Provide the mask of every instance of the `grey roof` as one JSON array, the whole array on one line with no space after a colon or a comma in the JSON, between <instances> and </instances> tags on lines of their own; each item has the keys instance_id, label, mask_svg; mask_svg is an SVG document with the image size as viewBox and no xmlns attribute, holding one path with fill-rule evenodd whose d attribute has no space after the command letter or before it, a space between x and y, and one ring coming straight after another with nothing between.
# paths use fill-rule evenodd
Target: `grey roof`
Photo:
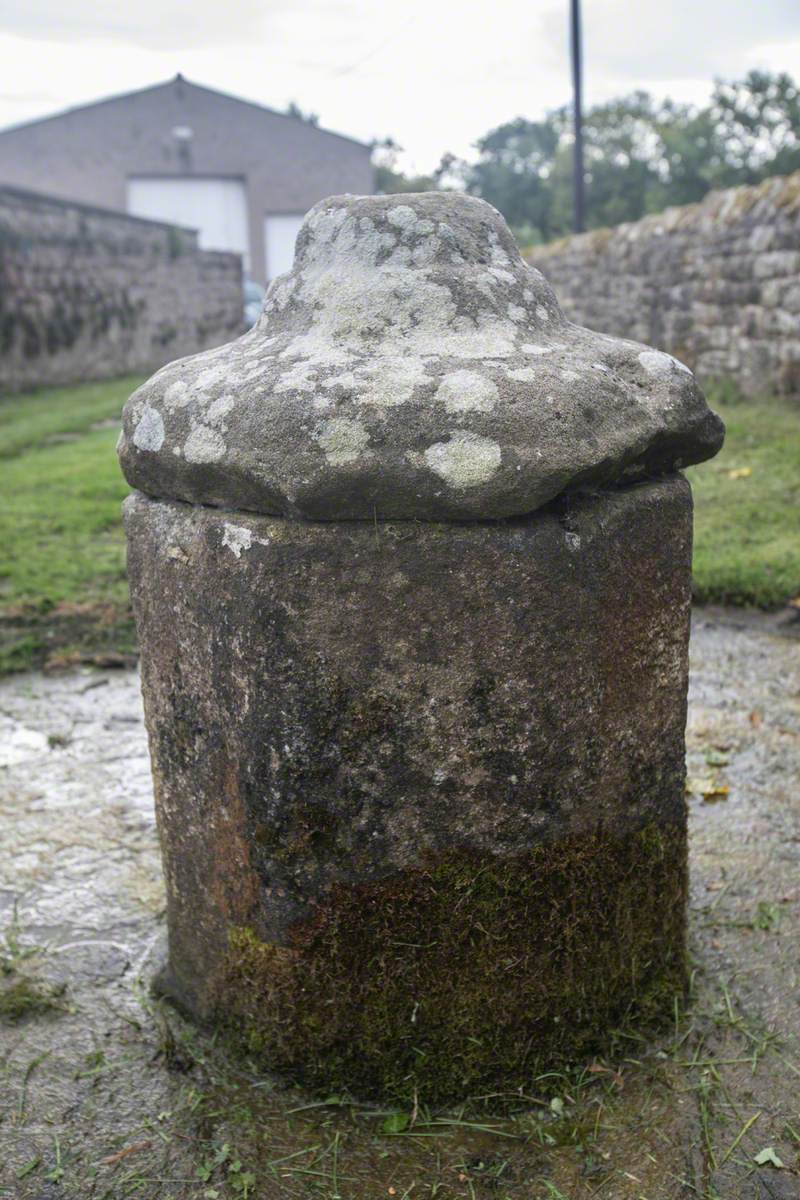
<instances>
[{"instance_id":1,"label":"grey roof","mask_svg":"<svg viewBox=\"0 0 800 1200\"><path fill-rule=\"evenodd\" d=\"M131 98L168 89L178 85L215 97L234 102L269 115L312 128L318 132L350 143L371 152L371 147L358 139L305 122L300 118L262 104L188 80L179 72L172 78L161 83L108 96L87 103L71 106L51 114L6 126L0 129L0 137L50 122L58 121L102 106L123 102Z\"/></svg>"}]
</instances>

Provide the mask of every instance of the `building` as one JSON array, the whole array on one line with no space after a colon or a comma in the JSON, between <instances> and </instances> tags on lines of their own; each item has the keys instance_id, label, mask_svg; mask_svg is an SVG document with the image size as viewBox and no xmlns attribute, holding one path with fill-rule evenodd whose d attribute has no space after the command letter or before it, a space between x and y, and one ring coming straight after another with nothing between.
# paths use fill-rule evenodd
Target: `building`
<instances>
[{"instance_id":1,"label":"building","mask_svg":"<svg viewBox=\"0 0 800 1200\"><path fill-rule=\"evenodd\" d=\"M374 190L369 146L295 118L190 82L179 75L167 83L103 100L0 131L0 183L198 229L202 249L235 251L242 255L246 275L263 283L290 268L294 242L302 217L313 204L328 195L348 192L366 194Z\"/></svg>"}]
</instances>

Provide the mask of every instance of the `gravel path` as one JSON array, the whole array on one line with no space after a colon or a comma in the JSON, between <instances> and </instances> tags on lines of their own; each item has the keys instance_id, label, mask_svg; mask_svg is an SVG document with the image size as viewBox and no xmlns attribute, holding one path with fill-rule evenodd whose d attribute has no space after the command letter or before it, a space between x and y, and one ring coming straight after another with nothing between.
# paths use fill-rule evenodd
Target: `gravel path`
<instances>
[{"instance_id":1,"label":"gravel path","mask_svg":"<svg viewBox=\"0 0 800 1200\"><path fill-rule=\"evenodd\" d=\"M800 1196L800 642L767 621L705 611L695 616L688 742L692 839L692 951L695 967L693 1001L670 1032L647 1044L621 1033L613 1052L580 1080L565 1080L558 1105L534 1107L512 1119L480 1118L489 1130L441 1123L392 1134L380 1114L348 1105L313 1106L304 1094L226 1062L212 1042L148 996L147 983L163 953L163 895L138 680L134 671L18 676L0 683L0 934L4 988L15 988L32 1010L0 1023L0 1194L34 1200L58 1197L243 1197L438 1198L657 1200Z\"/></svg>"}]
</instances>

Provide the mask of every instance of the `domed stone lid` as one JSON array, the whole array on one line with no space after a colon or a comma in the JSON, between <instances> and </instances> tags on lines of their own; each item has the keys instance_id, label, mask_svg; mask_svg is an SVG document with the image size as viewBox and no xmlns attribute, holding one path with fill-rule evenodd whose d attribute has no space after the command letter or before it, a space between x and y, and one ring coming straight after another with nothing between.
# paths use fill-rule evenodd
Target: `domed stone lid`
<instances>
[{"instance_id":1,"label":"domed stone lid","mask_svg":"<svg viewBox=\"0 0 800 1200\"><path fill-rule=\"evenodd\" d=\"M309 211L298 237L293 271L272 282L258 324L236 342L166 365L132 395L125 408L119 454L128 483L153 496L311 519L480 519L530 513L569 488L651 476L709 458L721 447L724 431L687 368L667 354L567 323L545 277L525 263L502 217L487 203L459 193L427 193L418 195L328 198Z\"/></svg>"}]
</instances>

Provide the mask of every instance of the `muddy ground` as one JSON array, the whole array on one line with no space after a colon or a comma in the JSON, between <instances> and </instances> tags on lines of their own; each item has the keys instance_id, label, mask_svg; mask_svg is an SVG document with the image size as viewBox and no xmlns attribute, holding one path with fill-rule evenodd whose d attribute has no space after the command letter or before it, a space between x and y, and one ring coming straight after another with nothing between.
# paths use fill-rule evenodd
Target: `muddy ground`
<instances>
[{"instance_id":1,"label":"muddy ground","mask_svg":"<svg viewBox=\"0 0 800 1200\"><path fill-rule=\"evenodd\" d=\"M347 1097L313 1097L226 1059L220 1048L150 996L148 984L164 952L163 897L137 677L133 672L95 671L19 676L0 684L0 1064L0 1195L39 1200L67 1197L211 1200L314 1198L318 1200L589 1200L636 1200L800 1198L800 639L772 621L704 611L694 617L689 743L692 880L692 995L670 1027L646 1038L637 1029L616 1030L609 1053L564 1076L538 1081L535 1094L504 1112L499 1098L475 1099L455 1113L388 1112L348 1103Z\"/></svg>"}]
</instances>

